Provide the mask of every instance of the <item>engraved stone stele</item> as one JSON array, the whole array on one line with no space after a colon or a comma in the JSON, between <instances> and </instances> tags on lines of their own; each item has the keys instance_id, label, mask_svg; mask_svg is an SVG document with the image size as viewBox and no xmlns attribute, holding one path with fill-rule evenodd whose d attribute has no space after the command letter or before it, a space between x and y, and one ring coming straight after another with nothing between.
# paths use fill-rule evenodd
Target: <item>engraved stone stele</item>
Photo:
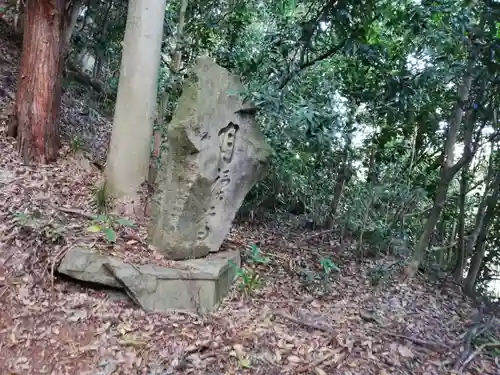
<instances>
[{"instance_id":1,"label":"engraved stone stele","mask_svg":"<svg viewBox=\"0 0 500 375\"><path fill-rule=\"evenodd\" d=\"M157 177L157 187L152 203L152 218L148 235L150 243L169 259L178 260L200 258L218 250L230 229L232 222L246 195L262 176L267 166L271 150L252 114L252 104L243 102L238 93L242 88L239 79L217 64L210 57L200 57L186 82L167 134L167 150L162 157Z\"/></svg>"}]
</instances>

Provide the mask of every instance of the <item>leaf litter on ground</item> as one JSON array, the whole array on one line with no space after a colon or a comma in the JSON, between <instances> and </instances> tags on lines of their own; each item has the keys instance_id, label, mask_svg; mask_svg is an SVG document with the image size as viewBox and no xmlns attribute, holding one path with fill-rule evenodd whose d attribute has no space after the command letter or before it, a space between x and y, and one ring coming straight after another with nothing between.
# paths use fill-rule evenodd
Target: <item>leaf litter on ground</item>
<instances>
[{"instance_id":1,"label":"leaf litter on ground","mask_svg":"<svg viewBox=\"0 0 500 375\"><path fill-rule=\"evenodd\" d=\"M54 205L92 213L89 204L92 185L100 178L97 171L83 170L70 154L63 154L56 164L37 168L21 165L12 140L0 140L0 174L9 179L0 186L1 215L0 290L0 370L21 374L159 374L176 373L352 374L444 374L460 353L460 338L474 310L458 293L430 286L422 279L380 287L370 286L368 272L373 261L358 262L329 241L317 241L313 244L301 240L310 235L285 223L235 224L224 246L244 250L254 243L273 261L257 266L265 283L251 295L245 297L235 286L217 311L203 316L180 313L160 314L143 312L125 299L113 298L109 291L95 289L57 278L52 282L50 268L55 256L71 246L91 246L109 254L121 254L126 261L158 262L145 245L145 223L138 221L136 228L126 228L144 241L132 244L118 236L117 242L111 245L85 230L89 218L54 211ZM330 256L340 267L340 276L333 280L329 294L319 294L300 279L301 267L318 263L319 256ZM15 219L18 212L34 217L47 228L57 231L61 237L54 242L38 229L28 232ZM491 357L478 355L463 373L498 374L498 367ZM128 254L136 251L140 254L127 258Z\"/></svg>"}]
</instances>

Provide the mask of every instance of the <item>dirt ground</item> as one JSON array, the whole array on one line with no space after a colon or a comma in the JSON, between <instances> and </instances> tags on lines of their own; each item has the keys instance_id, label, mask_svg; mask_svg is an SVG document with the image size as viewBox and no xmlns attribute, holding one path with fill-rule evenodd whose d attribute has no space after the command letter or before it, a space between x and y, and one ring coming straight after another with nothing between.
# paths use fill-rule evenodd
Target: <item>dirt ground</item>
<instances>
[{"instance_id":1,"label":"dirt ground","mask_svg":"<svg viewBox=\"0 0 500 375\"><path fill-rule=\"evenodd\" d=\"M448 369L470 359L463 374L500 374L498 359L467 346L472 328L481 329L499 322L480 315L462 296L447 285L439 286L418 278L405 283L395 281L377 286L371 286L369 271L379 263L391 264L391 260L358 262L351 258L348 243L341 247L333 234L298 231L292 227L274 222L263 225L236 225L225 246L235 246L243 250L255 242L272 261L257 268L264 284L248 298L235 286L218 311L204 316L175 313L169 314L152 314L141 311L130 302L116 299L107 291L94 289L52 276L53 270L64 251L73 246L90 246L128 260L155 259L145 243L145 223L138 223L138 228L119 230L117 243L111 247L100 235L87 232L88 219L79 215L65 214L60 207L90 212L91 190L100 172L82 167L81 161L63 150L59 162L49 166L33 167L22 165L18 158L13 140L2 138L0 142L0 320L0 368L4 374L169 374L178 373L211 374L261 373L372 374L449 374ZM304 282L303 271L309 265L316 265L319 272L319 259L329 257L341 268L328 293L321 293L321 284ZM28 224L20 218L32 220Z\"/></svg>"},{"instance_id":2,"label":"dirt ground","mask_svg":"<svg viewBox=\"0 0 500 375\"><path fill-rule=\"evenodd\" d=\"M491 375L500 375L500 361L497 353L471 344L478 331L499 337L499 320L480 313L452 285L431 283L420 277L405 282L395 281L373 286L371 270L378 265L394 265L394 259L357 261L353 256L352 245L348 242L341 245L334 232L306 232L278 219L268 223L235 225L225 245L245 250L254 242L271 261L256 268L264 283L250 296L245 296L236 284L216 312L202 316L178 313L164 314L145 313L129 301L115 298L113 293L62 279L53 273L65 250L75 246L88 246L133 262L154 261L155 255L146 244L146 222L137 221L137 228L120 228L116 244L110 245L98 234L88 232L89 220L83 215L68 213L68 209L78 212L91 213L92 189L100 178L100 172L81 156L74 155L64 146L58 162L48 166L27 166L22 164L15 149L15 140L5 137L6 118L15 96L19 45L0 32L0 214L0 374L78 374L99 375L122 374L248 374L437 375L453 373ZM84 110L86 105L75 88L66 91L63 101L62 126L64 135L88 130L89 139L97 139L88 150L106 150L110 120L98 115L99 132ZM307 268L320 273L319 259L330 257L341 269L330 284L331 289L324 293L320 282L307 282Z\"/></svg>"}]
</instances>

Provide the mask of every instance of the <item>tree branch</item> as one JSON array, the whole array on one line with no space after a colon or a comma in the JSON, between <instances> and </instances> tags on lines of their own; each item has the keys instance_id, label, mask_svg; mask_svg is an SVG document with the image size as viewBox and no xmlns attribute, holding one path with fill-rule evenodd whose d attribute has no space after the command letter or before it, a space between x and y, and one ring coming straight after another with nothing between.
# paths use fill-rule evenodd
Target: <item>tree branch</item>
<instances>
[{"instance_id":1,"label":"tree branch","mask_svg":"<svg viewBox=\"0 0 500 375\"><path fill-rule=\"evenodd\" d=\"M289 74L282 79L278 89L283 89L290 81L293 78L297 75L302 71L311 66L315 65L316 63L329 58L338 53L345 45L345 40L321 54L315 58L311 60L305 62L301 64Z\"/></svg>"}]
</instances>

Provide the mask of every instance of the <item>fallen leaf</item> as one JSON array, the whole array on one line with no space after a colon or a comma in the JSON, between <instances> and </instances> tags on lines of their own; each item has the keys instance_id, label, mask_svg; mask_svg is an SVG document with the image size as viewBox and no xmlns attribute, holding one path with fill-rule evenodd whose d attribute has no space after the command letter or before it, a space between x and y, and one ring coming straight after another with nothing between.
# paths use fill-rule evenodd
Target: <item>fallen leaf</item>
<instances>
[{"instance_id":1,"label":"fallen leaf","mask_svg":"<svg viewBox=\"0 0 500 375\"><path fill-rule=\"evenodd\" d=\"M414 356L414 355L410 348L401 345L401 346L398 347L398 351L401 356L404 357L409 358L413 358Z\"/></svg>"},{"instance_id":2,"label":"fallen leaf","mask_svg":"<svg viewBox=\"0 0 500 375\"><path fill-rule=\"evenodd\" d=\"M139 348L143 347L147 345L147 341L141 340L133 336L129 335L125 335L117 342L121 345L126 346L136 347L134 348Z\"/></svg>"},{"instance_id":3,"label":"fallen leaf","mask_svg":"<svg viewBox=\"0 0 500 375\"><path fill-rule=\"evenodd\" d=\"M100 232L102 228L98 225L92 225L87 228L87 231L94 233L96 233Z\"/></svg>"},{"instance_id":4,"label":"fallen leaf","mask_svg":"<svg viewBox=\"0 0 500 375\"><path fill-rule=\"evenodd\" d=\"M246 357L239 359L239 366L242 368L250 368L250 360Z\"/></svg>"},{"instance_id":5,"label":"fallen leaf","mask_svg":"<svg viewBox=\"0 0 500 375\"><path fill-rule=\"evenodd\" d=\"M234 344L233 347L235 353L238 358L241 358L245 356L245 352L242 345L240 344Z\"/></svg>"},{"instance_id":6,"label":"fallen leaf","mask_svg":"<svg viewBox=\"0 0 500 375\"><path fill-rule=\"evenodd\" d=\"M293 363L299 363L303 361L299 358L299 357L292 355L287 357L288 362Z\"/></svg>"}]
</instances>

